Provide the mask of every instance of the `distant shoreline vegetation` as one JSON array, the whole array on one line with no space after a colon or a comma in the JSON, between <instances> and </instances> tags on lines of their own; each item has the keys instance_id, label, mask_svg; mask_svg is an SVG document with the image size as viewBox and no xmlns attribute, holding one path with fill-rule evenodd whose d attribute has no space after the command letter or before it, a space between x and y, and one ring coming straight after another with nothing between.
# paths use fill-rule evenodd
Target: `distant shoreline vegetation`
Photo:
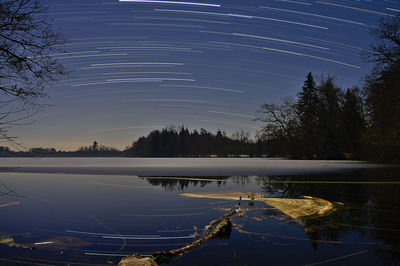
<instances>
[{"instance_id":1,"label":"distant shoreline vegetation","mask_svg":"<svg viewBox=\"0 0 400 266\"><path fill-rule=\"evenodd\" d=\"M204 129L190 131L186 127L167 126L161 130L154 130L146 136L141 137L130 146L123 150L119 150L115 148L100 145L95 141L92 145L81 147L75 151L58 151L53 148L33 148L26 151L12 151L8 147L0 146L0 157L255 157L266 156L266 151L262 147L261 142L255 142L250 139L250 134L243 131L237 132L230 137L227 137L224 131L218 130L216 134L209 132Z\"/></svg>"},{"instance_id":2,"label":"distant shoreline vegetation","mask_svg":"<svg viewBox=\"0 0 400 266\"><path fill-rule=\"evenodd\" d=\"M270 103L262 105L258 111L259 115L258 120L265 122L261 133L265 136L261 138L270 142L268 146L270 152L285 155L289 154L293 157L324 159L339 159L343 158L399 162L400 156L400 14L394 18L389 18L382 19L379 27L375 30L376 44L370 46L369 50L364 51L363 55L367 62L374 62L374 67L369 75L365 77L360 87L355 87L344 90L336 85L332 76L328 75L321 76L316 83L313 76L310 72L295 100L290 97L284 98L280 104Z\"/></svg>"},{"instance_id":3,"label":"distant shoreline vegetation","mask_svg":"<svg viewBox=\"0 0 400 266\"><path fill-rule=\"evenodd\" d=\"M0 146L0 157L124 157L127 152L119 150L118 149L101 145L98 147L93 147L96 145L91 145L82 147L75 151L58 151L54 148L32 148L27 151L11 151L8 147Z\"/></svg>"},{"instance_id":4,"label":"distant shoreline vegetation","mask_svg":"<svg viewBox=\"0 0 400 266\"><path fill-rule=\"evenodd\" d=\"M288 118L284 121L273 121L261 130L254 139L250 138L250 134L241 130L228 137L225 131L218 130L215 134L203 129L190 131L187 127L170 125L161 130L153 130L146 136L140 137L124 150L100 145L95 140L92 145L84 146L74 151L58 151L54 148L32 148L27 151L12 151L8 147L0 146L0 157L141 157L222 158L242 158L253 157L299 159L353 159L372 160L364 150L369 147L363 142L364 135L368 130L360 108L360 101L353 98L359 98L356 93L349 98L349 93L357 92L349 89L345 93L333 85L331 78L329 82L335 90L337 96L332 104L337 107L334 113L340 117L324 121L324 127L319 129L317 121L310 121L302 116L297 116L299 112L295 110L300 107L304 93L299 93L299 98L296 103L292 98L289 103L285 102L281 105L272 105L274 112L287 112L273 115L277 119L282 115ZM332 113L312 110L310 119L316 119L323 114L333 118ZM357 108L349 108L346 103L350 101L356 104ZM310 84L311 73L305 83ZM271 105L266 104L260 108L266 108ZM312 107L318 109L319 104ZM289 113L293 114L297 113L293 118ZM295 125L293 119L298 119ZM325 103L324 108L330 107Z\"/></svg>"},{"instance_id":5,"label":"distant shoreline vegetation","mask_svg":"<svg viewBox=\"0 0 400 266\"><path fill-rule=\"evenodd\" d=\"M218 130L216 134L209 132L202 128L200 131L194 130L191 132L183 126L177 128L173 126L169 126L161 130L153 130L148 136L140 138L131 145L133 146L126 150L127 157L249 157L262 156L266 153L258 143L250 140L249 133L241 131L234 134L229 138L224 131Z\"/></svg>"}]
</instances>

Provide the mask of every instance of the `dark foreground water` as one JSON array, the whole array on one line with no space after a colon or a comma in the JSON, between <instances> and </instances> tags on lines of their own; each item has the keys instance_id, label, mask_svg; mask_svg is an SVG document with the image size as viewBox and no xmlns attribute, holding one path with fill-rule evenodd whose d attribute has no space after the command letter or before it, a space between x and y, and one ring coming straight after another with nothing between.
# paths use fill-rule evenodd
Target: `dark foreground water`
<instances>
[{"instance_id":1,"label":"dark foreground water","mask_svg":"<svg viewBox=\"0 0 400 266\"><path fill-rule=\"evenodd\" d=\"M245 176L215 177L209 180L204 177L184 177L162 178L125 176L54 174L0 173L0 265L30 264L39 265L104 265L117 264L122 257L129 254L149 255L156 251L179 248L194 241L209 222L236 207L237 200L183 197L183 193L225 192L223 191L261 192L265 197L284 198L300 198L307 196L322 198L335 203L336 209L328 215L308 217L299 222L262 202L255 202L254 206L248 206L246 201L241 203L245 214L231 216L232 230L225 238L207 241L188 252L171 260L170 265L373 265L400 265L400 173L398 168L386 169L372 169L349 173L297 176Z\"/></svg>"}]
</instances>

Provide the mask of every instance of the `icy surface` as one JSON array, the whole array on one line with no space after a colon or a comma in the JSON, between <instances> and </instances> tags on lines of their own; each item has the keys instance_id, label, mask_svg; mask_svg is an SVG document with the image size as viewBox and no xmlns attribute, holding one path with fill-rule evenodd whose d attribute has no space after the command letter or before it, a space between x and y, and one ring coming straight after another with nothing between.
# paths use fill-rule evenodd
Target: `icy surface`
<instances>
[{"instance_id":1,"label":"icy surface","mask_svg":"<svg viewBox=\"0 0 400 266\"><path fill-rule=\"evenodd\" d=\"M281 175L294 174L321 173L346 171L359 169L380 167L384 165L375 164L358 161L312 160L295 160L275 159L253 158L103 158L81 158L0 158L0 171L43 173L99 174L130 175L142 175L173 176L190 175L213 176L242 175Z\"/></svg>"}]
</instances>

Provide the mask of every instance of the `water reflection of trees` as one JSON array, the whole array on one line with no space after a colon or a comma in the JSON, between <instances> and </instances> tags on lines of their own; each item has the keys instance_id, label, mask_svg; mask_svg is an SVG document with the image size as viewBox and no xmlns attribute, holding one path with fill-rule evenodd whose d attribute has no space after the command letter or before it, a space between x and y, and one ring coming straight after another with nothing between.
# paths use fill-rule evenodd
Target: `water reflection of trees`
<instances>
[{"instance_id":1,"label":"water reflection of trees","mask_svg":"<svg viewBox=\"0 0 400 266\"><path fill-rule=\"evenodd\" d=\"M352 232L363 238L368 238L376 242L373 246L374 252L391 261L400 259L400 184L373 184L368 182L380 181L381 182L400 181L400 168L385 169L365 170L345 174L311 175L307 176L257 177L256 181L263 191L274 197L298 198L304 195L319 197L334 202L344 203L334 214L323 217L315 217L303 220L303 226L313 246L317 248L319 240L339 241ZM362 184L331 183L328 181L359 182L366 182ZM307 183L307 181L326 181L326 183ZM389 252L391 258L386 257Z\"/></svg>"},{"instance_id":2,"label":"water reflection of trees","mask_svg":"<svg viewBox=\"0 0 400 266\"><path fill-rule=\"evenodd\" d=\"M229 180L228 179L237 185L242 185L251 184L253 176L232 176L230 177L202 177L201 180L196 180L195 178L185 177L175 177L167 178L163 177L157 178L139 177L142 179L146 179L151 185L156 186L160 186L164 188L169 191L179 190L184 191L190 186L194 187L198 186L200 187L204 187L214 182L219 187L227 185L225 180Z\"/></svg>"},{"instance_id":3,"label":"water reflection of trees","mask_svg":"<svg viewBox=\"0 0 400 266\"><path fill-rule=\"evenodd\" d=\"M151 185L156 186L160 186L164 188L168 191L180 190L182 191L187 190L189 186L192 187L204 187L209 184L213 183L217 184L218 187L226 185L226 181L225 180L229 178L227 177L220 177L216 178L210 177L211 178L204 177L203 176L201 180L197 180L189 178L185 179L185 177L171 178L154 178L140 177L140 179L144 179L148 181Z\"/></svg>"},{"instance_id":4,"label":"water reflection of trees","mask_svg":"<svg viewBox=\"0 0 400 266\"><path fill-rule=\"evenodd\" d=\"M304 229L313 247L317 249L320 243L332 243L351 242L353 238L363 243L353 243L370 248L387 263L400 259L400 184L373 184L368 182L381 182L400 181L400 167L391 169L371 169L353 172L353 173L310 175L256 177L241 176L210 178L206 177L199 180L179 178L144 178L151 184L155 186L161 186L170 191L177 190L183 191L191 187L203 187L215 183L219 186L225 186L227 178L238 186L246 187L249 183L256 182L262 191L269 197L298 198L305 196L317 197L338 203L336 211L329 215L321 217L320 216L308 217L302 220L300 224ZM275 210L266 210L264 215L284 218L282 214ZM345 182L363 182L361 183L347 183Z\"/></svg>"},{"instance_id":5,"label":"water reflection of trees","mask_svg":"<svg viewBox=\"0 0 400 266\"><path fill-rule=\"evenodd\" d=\"M230 181L231 181L237 185L241 185L250 184L252 182L252 178L255 176L232 176L231 178L230 176Z\"/></svg>"}]
</instances>

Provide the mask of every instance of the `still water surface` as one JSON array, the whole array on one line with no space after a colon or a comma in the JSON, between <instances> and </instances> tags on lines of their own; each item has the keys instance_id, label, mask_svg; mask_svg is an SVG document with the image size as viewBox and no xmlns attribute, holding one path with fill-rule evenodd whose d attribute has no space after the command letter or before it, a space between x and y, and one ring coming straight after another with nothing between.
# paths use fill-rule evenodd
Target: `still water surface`
<instances>
[{"instance_id":1,"label":"still water surface","mask_svg":"<svg viewBox=\"0 0 400 266\"><path fill-rule=\"evenodd\" d=\"M157 251L179 248L196 240L202 229L212 220L237 207L238 200L207 198L191 198L180 195L186 193L229 192L234 191L259 193L267 198L287 198L300 199L306 196L321 198L334 203L336 209L327 215L306 217L300 221L292 219L279 210L258 201L251 207L246 200L241 202L243 214L231 216L232 231L226 238L207 241L188 252L171 260L170 265L398 265L400 258L400 169L386 169L370 169L349 173L314 175L264 176L194 177L140 177L136 176L21 173L0 173L0 265L9 265L33 263L37 265L104 265L117 264L122 257L129 254L149 255Z\"/></svg>"}]
</instances>

